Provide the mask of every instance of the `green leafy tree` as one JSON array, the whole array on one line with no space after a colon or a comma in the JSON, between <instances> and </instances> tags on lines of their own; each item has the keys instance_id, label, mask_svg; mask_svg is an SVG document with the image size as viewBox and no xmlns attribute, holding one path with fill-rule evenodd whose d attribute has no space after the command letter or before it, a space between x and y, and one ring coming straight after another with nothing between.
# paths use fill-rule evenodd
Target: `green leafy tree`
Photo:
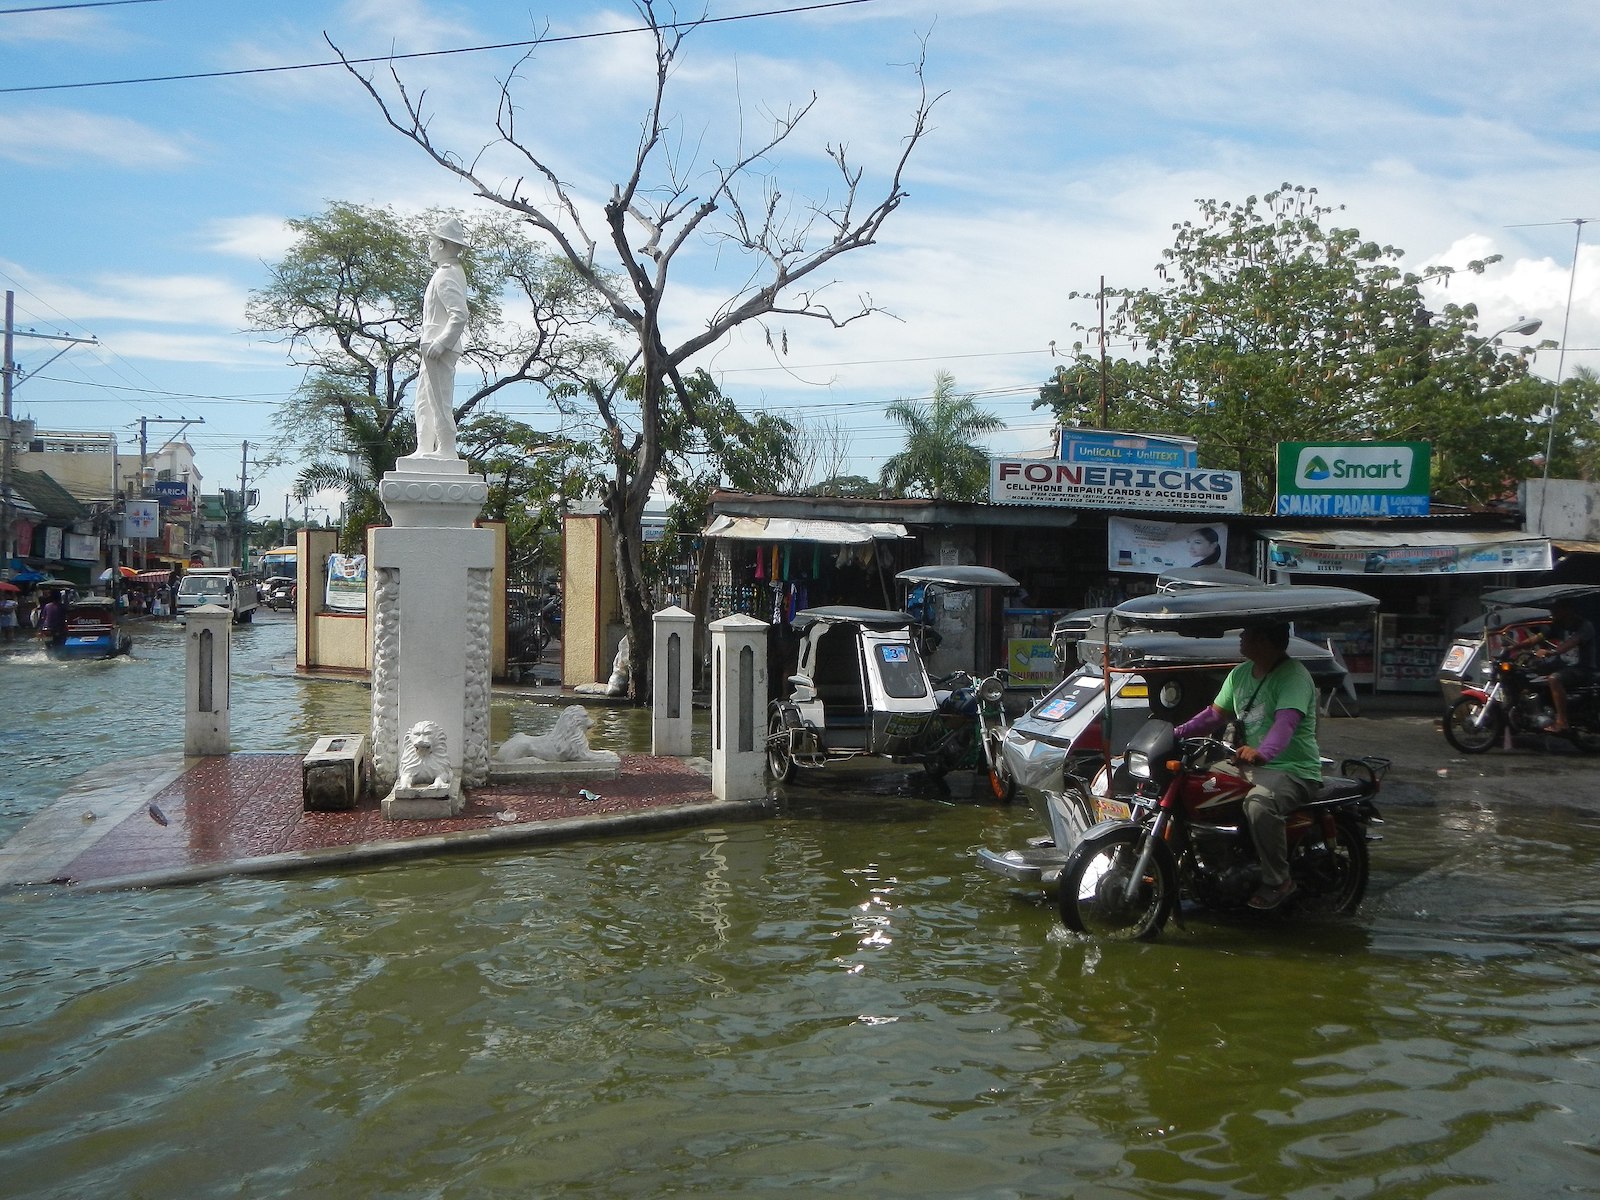
<instances>
[{"instance_id":1,"label":"green leafy tree","mask_svg":"<svg viewBox=\"0 0 1600 1200\"><path fill-rule=\"evenodd\" d=\"M1423 291L1447 286L1454 269L1435 265L1418 274L1399 270L1402 251L1326 222L1338 209L1319 203L1315 189L1288 185L1242 202L1200 200L1198 219L1177 224L1174 246L1163 253L1157 288L1116 291L1106 326L1112 341L1132 342L1135 354L1107 367L1108 424L1117 428L1185 434L1199 438L1203 464L1243 473L1247 507L1264 510L1272 498L1277 441L1385 439L1427 440L1434 445L1435 497L1469 505L1499 491L1505 477L1527 458L1528 398L1507 386L1526 375L1525 360L1487 345L1477 331L1475 307L1448 303L1430 310ZM1087 424L1099 397L1099 363L1078 346L1074 361L1043 389L1036 406L1051 407L1065 424ZM1499 259L1493 257L1464 266L1478 274Z\"/></svg>"},{"instance_id":2,"label":"green leafy tree","mask_svg":"<svg viewBox=\"0 0 1600 1200\"><path fill-rule=\"evenodd\" d=\"M937 373L930 403L900 398L886 408L885 414L905 428L905 449L887 459L881 470L881 484L898 496L923 495L955 501L981 501L987 497L990 472L988 455L974 440L1003 427L999 417L978 407L973 396L956 394L954 377L942 369Z\"/></svg>"},{"instance_id":3,"label":"green leafy tree","mask_svg":"<svg viewBox=\"0 0 1600 1200\"><path fill-rule=\"evenodd\" d=\"M702 23L659 14L656 0L634 0L653 52L654 80L633 151L610 172L601 164L585 164L583 175L616 181L596 213L517 122L528 107L520 89L538 86L529 67L537 47L502 82L494 133L479 150L460 152L436 141L432 112L393 70L383 86L343 59L392 126L438 164L546 240L587 285L600 294L627 336L610 372L589 374L580 393L598 414L613 467L600 493L617 549L619 591L630 637L630 685L637 700L649 695L652 628L642 538L642 517L668 449L668 404L676 403L693 423L700 421L686 375L690 362L744 324L779 314L821 320L836 328L877 310L868 296L839 308L830 302L824 271L841 256L870 246L907 195L902 179L910 156L926 134L934 99L925 91L920 60L914 68L918 92L907 132L880 182L870 184L839 140L824 147L837 172L834 190L815 201L785 192L773 162L818 102L815 93L785 112L732 123L726 151L718 155L702 131L678 127L668 81L679 78L683 45ZM728 294L704 313L694 298L692 320L680 319L667 298L705 290L669 287L675 265L698 260L710 272L729 271ZM508 177L492 168L506 152L517 158L528 176ZM628 395L633 378L640 380L636 401Z\"/></svg>"}]
</instances>

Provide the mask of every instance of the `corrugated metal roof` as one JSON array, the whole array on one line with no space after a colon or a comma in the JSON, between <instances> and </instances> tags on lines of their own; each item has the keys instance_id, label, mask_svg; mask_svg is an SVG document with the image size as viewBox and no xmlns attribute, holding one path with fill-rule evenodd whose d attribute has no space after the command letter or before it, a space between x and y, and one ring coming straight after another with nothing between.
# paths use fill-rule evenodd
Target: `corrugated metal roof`
<instances>
[{"instance_id":1,"label":"corrugated metal roof","mask_svg":"<svg viewBox=\"0 0 1600 1200\"><path fill-rule=\"evenodd\" d=\"M52 477L45 472L16 470L12 474L12 489L42 514L44 520L65 524L83 520L90 512Z\"/></svg>"}]
</instances>

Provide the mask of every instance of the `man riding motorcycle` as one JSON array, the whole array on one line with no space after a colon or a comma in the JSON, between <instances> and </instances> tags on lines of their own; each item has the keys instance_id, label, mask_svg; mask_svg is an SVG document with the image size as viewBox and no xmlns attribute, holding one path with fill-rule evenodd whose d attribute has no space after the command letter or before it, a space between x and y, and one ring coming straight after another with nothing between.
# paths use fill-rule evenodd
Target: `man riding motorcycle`
<instances>
[{"instance_id":1,"label":"man riding motorcycle","mask_svg":"<svg viewBox=\"0 0 1600 1200\"><path fill-rule=\"evenodd\" d=\"M1554 660L1549 677L1550 693L1556 719L1546 728L1549 733L1564 733L1568 727L1567 699L1569 691L1589 681L1595 668L1595 631L1592 623L1581 617L1571 600L1561 600L1551 607L1552 625L1546 636L1548 647L1537 652L1542 659Z\"/></svg>"},{"instance_id":2,"label":"man riding motorcycle","mask_svg":"<svg viewBox=\"0 0 1600 1200\"><path fill-rule=\"evenodd\" d=\"M1289 813L1314 801L1321 782L1321 755L1316 739L1317 690L1308 668L1288 655L1289 627L1282 621L1260 621L1244 625L1239 647L1247 660L1231 671L1213 703L1174 731L1179 739L1212 732L1232 716L1242 721L1245 742L1236 753L1239 760L1253 768L1251 790L1243 804L1260 863L1263 883L1249 901L1251 908L1274 910L1292 895L1296 887L1289 873L1285 821Z\"/></svg>"}]
</instances>

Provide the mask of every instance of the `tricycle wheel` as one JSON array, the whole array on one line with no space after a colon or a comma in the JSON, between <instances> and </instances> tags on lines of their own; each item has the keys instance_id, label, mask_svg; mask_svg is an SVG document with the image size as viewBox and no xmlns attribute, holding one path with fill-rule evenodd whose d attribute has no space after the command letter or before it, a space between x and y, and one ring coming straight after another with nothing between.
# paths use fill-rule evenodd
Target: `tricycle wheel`
<instances>
[{"instance_id":1,"label":"tricycle wheel","mask_svg":"<svg viewBox=\"0 0 1600 1200\"><path fill-rule=\"evenodd\" d=\"M792 751L791 732L783 717L782 711L774 707L769 720L767 747L767 764L769 773L775 782L786 783L792 779L796 771Z\"/></svg>"},{"instance_id":2,"label":"tricycle wheel","mask_svg":"<svg viewBox=\"0 0 1600 1200\"><path fill-rule=\"evenodd\" d=\"M1488 750L1499 740L1504 725L1504 714L1497 703L1489 712L1483 712L1483 702L1469 697L1458 700L1448 713L1443 726L1444 737L1452 747L1464 753L1481 753Z\"/></svg>"},{"instance_id":3,"label":"tricycle wheel","mask_svg":"<svg viewBox=\"0 0 1600 1200\"><path fill-rule=\"evenodd\" d=\"M1099 937L1121 940L1150 940L1159 935L1175 904L1177 891L1176 870L1167 847L1158 841L1140 878L1133 877L1148 837L1143 829L1132 826L1120 826L1080 844L1061 871L1058 901L1062 921L1069 929Z\"/></svg>"}]
</instances>

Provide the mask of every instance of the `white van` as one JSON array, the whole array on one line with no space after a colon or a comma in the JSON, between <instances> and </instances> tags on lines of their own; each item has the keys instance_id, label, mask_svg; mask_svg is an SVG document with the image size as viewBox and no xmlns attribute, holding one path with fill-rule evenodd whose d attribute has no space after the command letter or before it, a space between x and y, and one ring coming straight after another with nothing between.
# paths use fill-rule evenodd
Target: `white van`
<instances>
[{"instance_id":1,"label":"white van","mask_svg":"<svg viewBox=\"0 0 1600 1200\"><path fill-rule=\"evenodd\" d=\"M188 569L180 581L176 601L178 613L206 604L215 604L232 609L234 624L253 622L253 614L259 603L257 584L254 579L244 576L235 568L219 567L194 567Z\"/></svg>"}]
</instances>

